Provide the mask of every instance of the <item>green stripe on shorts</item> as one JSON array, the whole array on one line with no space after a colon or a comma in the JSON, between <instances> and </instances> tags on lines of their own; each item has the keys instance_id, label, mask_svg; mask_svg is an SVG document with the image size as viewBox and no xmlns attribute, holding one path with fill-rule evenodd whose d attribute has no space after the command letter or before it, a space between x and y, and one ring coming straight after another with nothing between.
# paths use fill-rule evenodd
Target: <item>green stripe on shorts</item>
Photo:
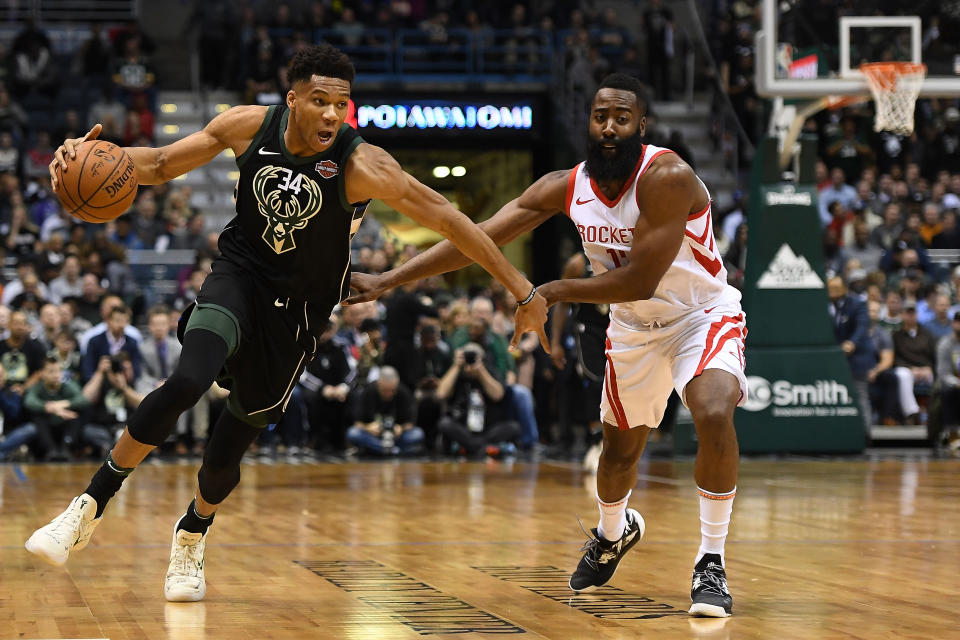
<instances>
[{"instance_id":1,"label":"green stripe on shorts","mask_svg":"<svg viewBox=\"0 0 960 640\"><path fill-rule=\"evenodd\" d=\"M193 329L204 329L219 335L225 342L227 346L227 358L234 354L238 346L241 334L239 322L233 312L222 306L210 303L198 303L190 315L184 334Z\"/></svg>"}]
</instances>

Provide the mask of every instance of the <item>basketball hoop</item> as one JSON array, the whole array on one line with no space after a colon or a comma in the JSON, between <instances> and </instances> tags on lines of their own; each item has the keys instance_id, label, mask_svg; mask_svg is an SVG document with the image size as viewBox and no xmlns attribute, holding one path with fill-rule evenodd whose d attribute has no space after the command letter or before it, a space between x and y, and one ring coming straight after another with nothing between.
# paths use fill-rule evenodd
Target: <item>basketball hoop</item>
<instances>
[{"instance_id":1,"label":"basketball hoop","mask_svg":"<svg viewBox=\"0 0 960 640\"><path fill-rule=\"evenodd\" d=\"M888 130L904 135L910 135L914 129L914 107L926 75L926 65L920 63L904 62L865 63L859 67L865 78L873 95L876 106L875 131Z\"/></svg>"}]
</instances>

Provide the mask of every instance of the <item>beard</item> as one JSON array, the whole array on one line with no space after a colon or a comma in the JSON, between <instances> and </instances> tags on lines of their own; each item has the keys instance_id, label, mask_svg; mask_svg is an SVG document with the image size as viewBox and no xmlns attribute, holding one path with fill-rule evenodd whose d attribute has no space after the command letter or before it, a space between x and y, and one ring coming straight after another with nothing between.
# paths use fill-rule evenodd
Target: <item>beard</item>
<instances>
[{"instance_id":1,"label":"beard","mask_svg":"<svg viewBox=\"0 0 960 640\"><path fill-rule=\"evenodd\" d=\"M586 170L588 175L597 181L624 179L631 174L639 161L643 150L642 136L638 132L629 138L624 138L611 140L607 139L596 140L587 134ZM616 153L611 157L605 156L602 145L613 142L616 146Z\"/></svg>"}]
</instances>

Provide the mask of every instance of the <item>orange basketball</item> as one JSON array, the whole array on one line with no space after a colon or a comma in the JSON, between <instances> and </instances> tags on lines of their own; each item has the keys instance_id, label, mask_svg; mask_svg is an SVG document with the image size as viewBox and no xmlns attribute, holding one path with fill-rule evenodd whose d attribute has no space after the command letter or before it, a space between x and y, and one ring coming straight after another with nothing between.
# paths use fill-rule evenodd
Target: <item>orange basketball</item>
<instances>
[{"instance_id":1,"label":"orange basketball","mask_svg":"<svg viewBox=\"0 0 960 640\"><path fill-rule=\"evenodd\" d=\"M103 223L114 219L126 212L134 201L138 187L137 172L133 161L123 149L110 142L99 140L90 140L81 143L76 149L75 159L66 158L67 170L63 171L59 165L56 169L59 183L58 196L64 208L76 217L86 222Z\"/></svg>"}]
</instances>

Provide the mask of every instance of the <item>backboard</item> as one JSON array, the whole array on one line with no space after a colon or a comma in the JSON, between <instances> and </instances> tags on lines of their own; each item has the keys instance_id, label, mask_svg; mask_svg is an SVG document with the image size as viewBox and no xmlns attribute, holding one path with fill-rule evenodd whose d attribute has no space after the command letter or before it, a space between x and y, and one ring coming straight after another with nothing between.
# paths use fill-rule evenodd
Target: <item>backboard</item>
<instances>
[{"instance_id":1,"label":"backboard","mask_svg":"<svg viewBox=\"0 0 960 640\"><path fill-rule=\"evenodd\" d=\"M858 67L865 62L898 61L922 62L927 65L928 73L920 92L921 97L960 97L960 26L960 0L914 0L908 3L891 0L854 0L843 4L843 16L831 0L763 0L761 29L756 36L756 88L759 95L772 98L819 98L830 95L848 96L869 94L869 89Z\"/></svg>"}]
</instances>

